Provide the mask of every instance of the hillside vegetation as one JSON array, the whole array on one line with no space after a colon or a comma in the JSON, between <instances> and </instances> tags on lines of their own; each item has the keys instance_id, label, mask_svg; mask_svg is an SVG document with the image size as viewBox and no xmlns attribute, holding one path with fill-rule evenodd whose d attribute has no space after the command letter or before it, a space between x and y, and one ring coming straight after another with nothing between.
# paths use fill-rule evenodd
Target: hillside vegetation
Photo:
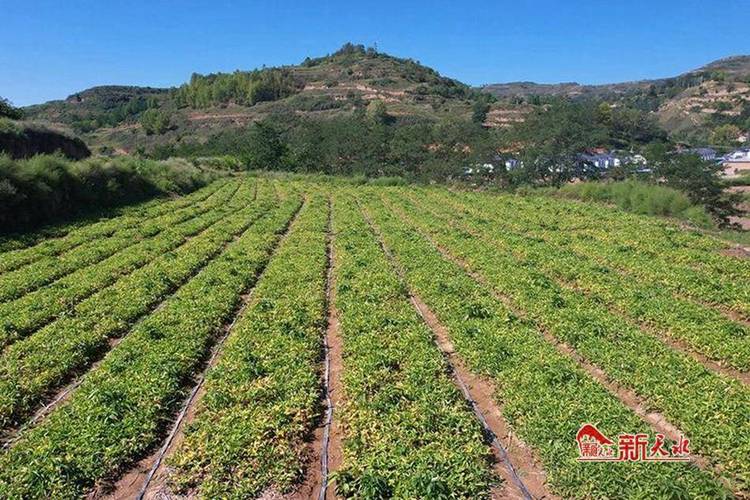
<instances>
[{"instance_id":1,"label":"hillside vegetation","mask_svg":"<svg viewBox=\"0 0 750 500\"><path fill-rule=\"evenodd\" d=\"M38 154L60 153L71 159L81 159L90 155L89 149L79 138L73 137L34 123L23 121L24 113L21 109L15 108L5 99L0 97L0 152L8 155L12 158L28 158Z\"/></svg>"},{"instance_id":2,"label":"hillside vegetation","mask_svg":"<svg viewBox=\"0 0 750 500\"><path fill-rule=\"evenodd\" d=\"M731 124L743 130L750 130L750 56L735 56L718 60L700 68L675 77L600 85L582 85L577 83L541 84L530 82L518 82L485 85L482 90L504 101L540 103L545 97L558 97L568 99L601 101L632 107L656 114L660 123L674 138L689 141L718 143L719 147L726 144L714 137L713 132L723 125Z\"/></svg>"},{"instance_id":3,"label":"hillside vegetation","mask_svg":"<svg viewBox=\"0 0 750 500\"><path fill-rule=\"evenodd\" d=\"M529 113L546 106L550 99L601 102L654 114L658 122L674 140L731 147L740 131L750 128L750 57L740 56L723 59L677 77L602 85L513 83L488 85L478 90L444 76L414 60L394 57L360 45L346 44L340 50L321 58L307 58L298 65L203 75L193 74L185 84L173 89L119 86L96 87L71 95L65 100L27 107L24 111L27 117L80 136L98 153L149 153L157 149L195 143L201 144L228 130L242 130L254 122L283 115L316 120L341 117L365 108L374 101L385 103L391 116L434 122L450 117L478 121L489 127L507 128L524 121Z\"/></svg>"},{"instance_id":4,"label":"hillside vegetation","mask_svg":"<svg viewBox=\"0 0 750 500\"><path fill-rule=\"evenodd\" d=\"M220 131L243 129L250 123L280 114L311 118L326 118L350 114L377 99L389 105L390 112L397 116L412 116L433 120L448 116L471 116L473 100L480 95L466 85L446 77L412 60L393 57L359 45L347 44L335 53L315 59L307 58L299 65L204 75L194 74L187 83L175 89L114 86L96 87L73 95L64 100L29 107L24 110L29 118L54 125L80 135L96 152L148 152L155 148L189 142L204 142Z\"/></svg>"},{"instance_id":5,"label":"hillside vegetation","mask_svg":"<svg viewBox=\"0 0 750 500\"><path fill-rule=\"evenodd\" d=\"M723 223L737 213L716 192L718 172L708 164L694 168L671 155L678 141L701 145L714 144L727 150L736 145L741 131L750 128L750 57L727 58L674 78L599 86L512 84L473 89L412 60L394 57L360 45L347 44L331 55L305 59L299 65L193 76L177 89L114 86L93 88L58 101L24 109L27 117L81 135L95 152L108 155L129 153L156 159L234 155L245 168L361 175L370 177L397 176L427 181L470 178L470 182L514 187L518 185L558 185L576 179L597 179L603 174L580 156L592 150L619 150L623 158L639 153L649 161L649 182L656 183L677 167L690 167L704 183L691 182L674 185ZM619 179L636 175L636 168L632 165L612 174ZM505 162L509 160L525 167L506 172ZM495 169L489 176L481 173L487 163Z\"/></svg>"},{"instance_id":6,"label":"hillside vegetation","mask_svg":"<svg viewBox=\"0 0 750 500\"><path fill-rule=\"evenodd\" d=\"M60 156L41 155L25 160L14 160L0 154L0 234L27 228L32 226L68 218L79 213L133 202L159 195L188 193L216 178L216 174L207 172L184 160L156 161L124 157L112 159L98 157L78 162L67 160Z\"/></svg>"}]
</instances>

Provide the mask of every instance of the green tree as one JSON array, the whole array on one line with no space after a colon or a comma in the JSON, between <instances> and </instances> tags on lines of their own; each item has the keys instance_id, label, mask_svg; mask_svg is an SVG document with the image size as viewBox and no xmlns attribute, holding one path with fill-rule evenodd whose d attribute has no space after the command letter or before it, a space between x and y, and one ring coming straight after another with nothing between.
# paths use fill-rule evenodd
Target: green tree
<instances>
[{"instance_id":1,"label":"green tree","mask_svg":"<svg viewBox=\"0 0 750 500\"><path fill-rule=\"evenodd\" d=\"M478 97L474 102L472 106L472 121L476 123L482 124L486 121L490 108L489 100L483 97Z\"/></svg>"},{"instance_id":2,"label":"green tree","mask_svg":"<svg viewBox=\"0 0 750 500\"><path fill-rule=\"evenodd\" d=\"M726 124L718 127L712 133L711 139L714 144L722 146L735 146L739 143L737 140L741 133L740 129L736 125L730 124Z\"/></svg>"},{"instance_id":3,"label":"green tree","mask_svg":"<svg viewBox=\"0 0 750 500\"><path fill-rule=\"evenodd\" d=\"M147 135L162 134L166 132L170 127L170 122L171 122L169 114L158 109L151 108L143 112L141 116L140 123Z\"/></svg>"},{"instance_id":4,"label":"green tree","mask_svg":"<svg viewBox=\"0 0 750 500\"><path fill-rule=\"evenodd\" d=\"M14 107L7 99L0 97L0 118L3 117L13 119L19 119L23 118L23 112L19 109Z\"/></svg>"},{"instance_id":5,"label":"green tree","mask_svg":"<svg viewBox=\"0 0 750 500\"><path fill-rule=\"evenodd\" d=\"M389 117L385 103L381 100L373 100L368 104L366 113L368 118L374 123L379 124L385 124L389 121Z\"/></svg>"},{"instance_id":6,"label":"green tree","mask_svg":"<svg viewBox=\"0 0 750 500\"><path fill-rule=\"evenodd\" d=\"M243 159L250 169L282 170L288 169L288 146L282 136L281 131L271 123L262 121L253 123L250 128L247 138L247 147Z\"/></svg>"},{"instance_id":7,"label":"green tree","mask_svg":"<svg viewBox=\"0 0 750 500\"><path fill-rule=\"evenodd\" d=\"M656 174L663 179L666 185L682 191L690 198L693 203L704 205L709 212L717 219L721 225L727 225L730 216L741 214L737 207L740 199L737 195L725 193L723 184L720 176L721 166L710 162L704 161L696 155L688 154L672 155L668 160L657 166Z\"/></svg>"},{"instance_id":8,"label":"green tree","mask_svg":"<svg viewBox=\"0 0 750 500\"><path fill-rule=\"evenodd\" d=\"M515 126L514 141L523 144L522 158L527 176L537 182L553 184L557 185L583 175L579 155L588 148L609 144L608 129L596 121L594 108L589 105L579 105L563 101L559 101L546 108L538 108L522 123Z\"/></svg>"}]
</instances>

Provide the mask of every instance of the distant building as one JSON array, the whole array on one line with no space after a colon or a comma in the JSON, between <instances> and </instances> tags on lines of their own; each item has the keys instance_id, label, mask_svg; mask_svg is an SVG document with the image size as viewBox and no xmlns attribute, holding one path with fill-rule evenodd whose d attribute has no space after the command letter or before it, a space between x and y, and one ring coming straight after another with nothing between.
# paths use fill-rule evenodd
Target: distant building
<instances>
[{"instance_id":1,"label":"distant building","mask_svg":"<svg viewBox=\"0 0 750 500\"><path fill-rule=\"evenodd\" d=\"M695 148L683 149L679 151L679 154L691 154L695 155L699 157L705 161L713 161L717 159L717 153L714 149L705 147Z\"/></svg>"},{"instance_id":2,"label":"distant building","mask_svg":"<svg viewBox=\"0 0 750 500\"><path fill-rule=\"evenodd\" d=\"M622 161L612 153L587 153L579 155L579 159L586 164L594 167L600 170L607 170L621 165Z\"/></svg>"},{"instance_id":3,"label":"distant building","mask_svg":"<svg viewBox=\"0 0 750 500\"><path fill-rule=\"evenodd\" d=\"M522 166L522 162L514 158L509 158L504 161L504 164L507 171L513 170Z\"/></svg>"},{"instance_id":4,"label":"distant building","mask_svg":"<svg viewBox=\"0 0 750 500\"><path fill-rule=\"evenodd\" d=\"M464 175L467 176L481 175L484 176L491 176L494 172L495 166L491 163L485 163L481 164L475 164L471 166L464 168Z\"/></svg>"},{"instance_id":5,"label":"distant building","mask_svg":"<svg viewBox=\"0 0 750 500\"><path fill-rule=\"evenodd\" d=\"M644 156L640 154L634 154L629 156L624 159L624 163L632 165L641 166L647 166L648 162Z\"/></svg>"}]
</instances>

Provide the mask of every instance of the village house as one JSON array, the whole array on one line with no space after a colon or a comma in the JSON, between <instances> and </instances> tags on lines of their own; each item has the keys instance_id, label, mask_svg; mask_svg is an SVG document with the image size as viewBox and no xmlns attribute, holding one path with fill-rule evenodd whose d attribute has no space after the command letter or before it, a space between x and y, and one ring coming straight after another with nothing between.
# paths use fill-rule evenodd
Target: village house
<instances>
[{"instance_id":1,"label":"village house","mask_svg":"<svg viewBox=\"0 0 750 500\"><path fill-rule=\"evenodd\" d=\"M705 161L712 161L717 159L717 153L715 149L703 147L701 148L696 148L689 151L698 156Z\"/></svg>"},{"instance_id":2,"label":"village house","mask_svg":"<svg viewBox=\"0 0 750 500\"><path fill-rule=\"evenodd\" d=\"M585 163L593 166L600 170L607 170L611 168L618 167L622 164L621 160L612 153L586 153L579 156L580 160Z\"/></svg>"}]
</instances>

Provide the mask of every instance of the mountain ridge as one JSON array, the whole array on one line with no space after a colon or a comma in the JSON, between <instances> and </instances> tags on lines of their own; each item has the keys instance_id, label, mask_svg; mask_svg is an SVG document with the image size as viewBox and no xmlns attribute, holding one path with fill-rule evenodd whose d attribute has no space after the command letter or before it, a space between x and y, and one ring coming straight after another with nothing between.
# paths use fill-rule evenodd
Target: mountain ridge
<instances>
[{"instance_id":1,"label":"mountain ridge","mask_svg":"<svg viewBox=\"0 0 750 500\"><path fill-rule=\"evenodd\" d=\"M539 83L532 81L517 81L490 83L477 87L484 90L495 88L505 88L517 87L529 90L538 88L538 90L575 88L580 89L591 89L619 87L636 87L663 82L672 79L708 71L724 71L733 75L750 76L750 55L732 55L715 60L695 69L673 76L620 81L597 84L587 84L573 81L567 82ZM548 95L550 92L543 92L539 95Z\"/></svg>"}]
</instances>

